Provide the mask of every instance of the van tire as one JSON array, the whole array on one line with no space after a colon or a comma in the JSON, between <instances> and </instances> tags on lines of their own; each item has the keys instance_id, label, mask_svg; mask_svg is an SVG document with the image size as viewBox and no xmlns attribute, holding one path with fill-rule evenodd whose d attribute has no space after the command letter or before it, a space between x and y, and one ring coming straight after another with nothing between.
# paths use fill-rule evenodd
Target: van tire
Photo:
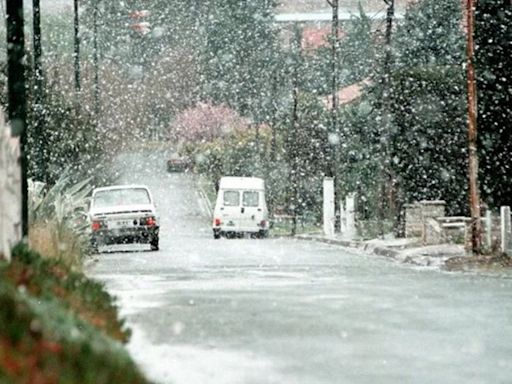
<instances>
[{"instance_id":1,"label":"van tire","mask_svg":"<svg viewBox=\"0 0 512 384\"><path fill-rule=\"evenodd\" d=\"M260 230L258 234L260 236L257 236L261 239L267 238L269 234L269 231L267 230Z\"/></svg>"},{"instance_id":2,"label":"van tire","mask_svg":"<svg viewBox=\"0 0 512 384\"><path fill-rule=\"evenodd\" d=\"M221 235L219 231L215 231L214 229L213 234L214 239L220 239L221 237Z\"/></svg>"}]
</instances>

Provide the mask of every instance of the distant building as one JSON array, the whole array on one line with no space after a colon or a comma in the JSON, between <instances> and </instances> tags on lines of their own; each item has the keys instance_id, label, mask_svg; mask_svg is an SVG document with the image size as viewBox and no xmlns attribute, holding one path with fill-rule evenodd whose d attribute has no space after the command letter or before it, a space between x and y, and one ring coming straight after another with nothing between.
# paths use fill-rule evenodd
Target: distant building
<instances>
[{"instance_id":1,"label":"distant building","mask_svg":"<svg viewBox=\"0 0 512 384\"><path fill-rule=\"evenodd\" d=\"M297 26L301 29L302 39L301 45L304 50L310 51L328 44L328 38L331 33L332 12L328 11L312 12L276 13L275 20L280 32L281 40L285 46L289 46L293 35L293 31ZM373 11L365 12L365 15L372 20L376 34L385 26L384 22L386 18L386 8L384 7L379 11ZM345 25L350 21L360 16L358 10L346 9L340 9L338 14L340 29L340 37L343 38L344 34L343 30ZM404 13L397 10L395 13L395 19L403 19Z\"/></svg>"}]
</instances>

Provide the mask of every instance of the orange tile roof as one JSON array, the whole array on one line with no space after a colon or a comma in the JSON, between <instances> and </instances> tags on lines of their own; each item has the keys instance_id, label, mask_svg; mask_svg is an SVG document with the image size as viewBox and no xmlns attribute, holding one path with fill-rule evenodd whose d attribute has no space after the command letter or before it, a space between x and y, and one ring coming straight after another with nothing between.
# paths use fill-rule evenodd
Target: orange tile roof
<instances>
[{"instance_id":1,"label":"orange tile roof","mask_svg":"<svg viewBox=\"0 0 512 384\"><path fill-rule=\"evenodd\" d=\"M364 87L371 85L372 83L368 78L359 82L345 87L340 89L337 93L338 103L340 106L352 103L361 97ZM327 109L332 108L332 97L331 95L324 97L323 96L322 101Z\"/></svg>"}]
</instances>

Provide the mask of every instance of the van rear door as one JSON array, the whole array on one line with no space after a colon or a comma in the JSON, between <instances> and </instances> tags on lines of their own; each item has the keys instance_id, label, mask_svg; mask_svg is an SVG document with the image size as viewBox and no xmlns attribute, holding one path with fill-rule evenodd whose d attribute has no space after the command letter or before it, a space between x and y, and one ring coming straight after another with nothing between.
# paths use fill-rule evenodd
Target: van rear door
<instances>
[{"instance_id":1,"label":"van rear door","mask_svg":"<svg viewBox=\"0 0 512 384\"><path fill-rule=\"evenodd\" d=\"M260 192L255 190L243 190L242 193L241 210L240 208L241 216L241 221L240 226L246 230L255 231L256 233L259 229L259 224L262 219L263 214L262 209L262 197Z\"/></svg>"},{"instance_id":2,"label":"van rear door","mask_svg":"<svg viewBox=\"0 0 512 384\"><path fill-rule=\"evenodd\" d=\"M229 231L236 231L240 228L241 208L241 200L240 191L236 190L221 190L221 201L220 212L222 223L224 230Z\"/></svg>"}]
</instances>

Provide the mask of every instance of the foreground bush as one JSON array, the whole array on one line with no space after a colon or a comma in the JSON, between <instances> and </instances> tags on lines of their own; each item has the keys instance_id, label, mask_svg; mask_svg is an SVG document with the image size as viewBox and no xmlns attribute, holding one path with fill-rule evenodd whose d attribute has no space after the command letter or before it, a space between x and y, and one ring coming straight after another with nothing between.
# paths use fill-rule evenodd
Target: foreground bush
<instances>
[{"instance_id":1,"label":"foreground bush","mask_svg":"<svg viewBox=\"0 0 512 384\"><path fill-rule=\"evenodd\" d=\"M60 177L55 184L48 188L44 183L29 181L29 216L30 220L29 241L30 248L36 250L39 254L60 259L69 266L80 269L82 262L88 251L88 237L87 208L92 188L89 178L76 183L68 169Z\"/></svg>"},{"instance_id":2,"label":"foreground bush","mask_svg":"<svg viewBox=\"0 0 512 384\"><path fill-rule=\"evenodd\" d=\"M22 245L14 249L12 263L0 263L0 383L143 383L147 382L131 360L123 345L129 339L129 332L118 318L117 309L111 297L100 284L87 279L83 274L74 272L59 259L44 259Z\"/></svg>"}]
</instances>

